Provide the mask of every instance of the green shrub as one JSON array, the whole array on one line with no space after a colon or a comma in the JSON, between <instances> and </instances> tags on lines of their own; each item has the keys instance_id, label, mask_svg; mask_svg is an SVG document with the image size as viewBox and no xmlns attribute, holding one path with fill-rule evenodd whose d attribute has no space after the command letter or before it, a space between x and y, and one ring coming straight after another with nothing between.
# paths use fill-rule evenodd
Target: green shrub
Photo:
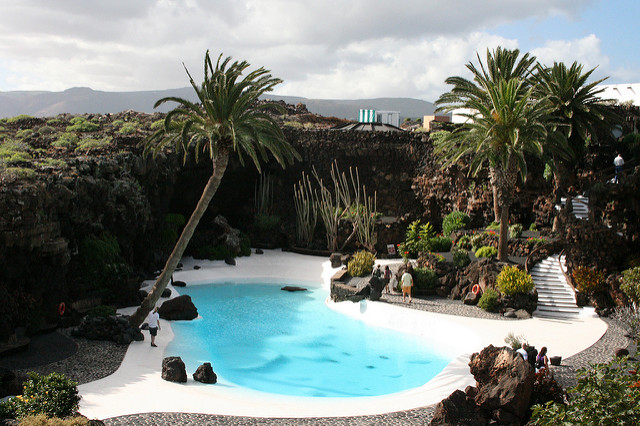
<instances>
[{"instance_id":1,"label":"green shrub","mask_svg":"<svg viewBox=\"0 0 640 426\"><path fill-rule=\"evenodd\" d=\"M452 245L452 241L449 237L441 236L436 236L427 240L425 247L426 251L439 252L446 252L450 251Z\"/></svg>"},{"instance_id":2,"label":"green shrub","mask_svg":"<svg viewBox=\"0 0 640 426\"><path fill-rule=\"evenodd\" d=\"M470 237L470 241L471 249L474 253L476 251L481 247L482 247L488 239L489 235L485 233L478 233Z\"/></svg>"},{"instance_id":3,"label":"green shrub","mask_svg":"<svg viewBox=\"0 0 640 426\"><path fill-rule=\"evenodd\" d=\"M425 289L435 288L438 282L438 277L433 269L420 267L413 268L414 285L418 288Z\"/></svg>"},{"instance_id":4,"label":"green shrub","mask_svg":"<svg viewBox=\"0 0 640 426\"><path fill-rule=\"evenodd\" d=\"M282 124L286 127L289 127L297 129L302 129L304 128L303 124L297 121L287 121Z\"/></svg>"},{"instance_id":5,"label":"green shrub","mask_svg":"<svg viewBox=\"0 0 640 426\"><path fill-rule=\"evenodd\" d=\"M37 415L24 417L20 421L20 426L89 426L90 422L87 418L79 416L69 417L65 419L61 419L56 417L50 418L42 414Z\"/></svg>"},{"instance_id":6,"label":"green shrub","mask_svg":"<svg viewBox=\"0 0 640 426\"><path fill-rule=\"evenodd\" d=\"M63 121L57 118L54 118L47 120L47 122L46 122L48 126L53 126L60 125L64 122Z\"/></svg>"},{"instance_id":7,"label":"green shrub","mask_svg":"<svg viewBox=\"0 0 640 426\"><path fill-rule=\"evenodd\" d=\"M36 131L42 136L47 135L49 135L55 133L56 131L53 127L46 125L41 127Z\"/></svg>"},{"instance_id":8,"label":"green shrub","mask_svg":"<svg viewBox=\"0 0 640 426\"><path fill-rule=\"evenodd\" d=\"M118 133L124 135L130 135L136 133L137 129L137 127L135 123L125 123L118 131Z\"/></svg>"},{"instance_id":9,"label":"green shrub","mask_svg":"<svg viewBox=\"0 0 640 426\"><path fill-rule=\"evenodd\" d=\"M444 217L442 226L443 236L449 236L455 231L466 228L470 222L470 217L466 213L459 211L453 211Z\"/></svg>"},{"instance_id":10,"label":"green shrub","mask_svg":"<svg viewBox=\"0 0 640 426\"><path fill-rule=\"evenodd\" d=\"M578 291L587 295L591 295L600 291L603 290L604 284L604 273L593 268L582 266L577 266L572 272L572 276Z\"/></svg>"},{"instance_id":11,"label":"green shrub","mask_svg":"<svg viewBox=\"0 0 640 426\"><path fill-rule=\"evenodd\" d=\"M226 246L221 244L217 245L212 245L206 246L199 248L196 254L196 257L199 258L211 260L223 260L230 257L235 257L235 254L230 251Z\"/></svg>"},{"instance_id":12,"label":"green shrub","mask_svg":"<svg viewBox=\"0 0 640 426\"><path fill-rule=\"evenodd\" d=\"M497 232L501 231L500 230L500 223L498 222L493 222L485 228L487 229L485 230L491 230Z\"/></svg>"},{"instance_id":13,"label":"green shrub","mask_svg":"<svg viewBox=\"0 0 640 426\"><path fill-rule=\"evenodd\" d=\"M543 172L543 179L547 182L551 182L554 176L553 170L552 166L548 163L546 163Z\"/></svg>"},{"instance_id":14,"label":"green shrub","mask_svg":"<svg viewBox=\"0 0 640 426\"><path fill-rule=\"evenodd\" d=\"M164 119L160 119L155 121L150 125L151 130L158 130L164 127Z\"/></svg>"},{"instance_id":15,"label":"green shrub","mask_svg":"<svg viewBox=\"0 0 640 426\"><path fill-rule=\"evenodd\" d=\"M366 276L372 273L375 261L375 256L373 253L363 250L362 250L355 253L353 257L349 262L347 267L348 271L351 276Z\"/></svg>"},{"instance_id":16,"label":"green shrub","mask_svg":"<svg viewBox=\"0 0 640 426\"><path fill-rule=\"evenodd\" d=\"M509 234L511 239L519 238L521 237L523 230L523 226L520 224L514 224L509 227Z\"/></svg>"},{"instance_id":17,"label":"green shrub","mask_svg":"<svg viewBox=\"0 0 640 426\"><path fill-rule=\"evenodd\" d=\"M578 382L576 386L568 389L570 404L566 405L562 403L552 402L532 406L532 415L530 424L544 426L567 425L627 425L640 424L640 407L638 403L640 399L640 361L630 361L625 357L615 357L607 364L592 364L588 367L577 371Z\"/></svg>"},{"instance_id":18,"label":"green shrub","mask_svg":"<svg viewBox=\"0 0 640 426\"><path fill-rule=\"evenodd\" d=\"M33 169L20 167L7 167L3 172L4 178L10 181L21 180L32 180L36 178L36 173Z\"/></svg>"},{"instance_id":19,"label":"green shrub","mask_svg":"<svg viewBox=\"0 0 640 426\"><path fill-rule=\"evenodd\" d=\"M92 132L100 130L100 126L90 121L87 121L86 118L78 116L71 119L71 125L67 126L66 130L69 132Z\"/></svg>"},{"instance_id":20,"label":"green shrub","mask_svg":"<svg viewBox=\"0 0 640 426\"><path fill-rule=\"evenodd\" d=\"M90 138L82 139L78 145L75 149L76 152L80 152L84 151L89 152L93 150L97 150L106 148L111 144L112 140L111 136L106 136L101 139Z\"/></svg>"},{"instance_id":21,"label":"green shrub","mask_svg":"<svg viewBox=\"0 0 640 426\"><path fill-rule=\"evenodd\" d=\"M92 317L108 317L116 315L116 308L112 306L108 305L100 305L92 308L87 312L87 316Z\"/></svg>"},{"instance_id":22,"label":"green shrub","mask_svg":"<svg viewBox=\"0 0 640 426\"><path fill-rule=\"evenodd\" d=\"M622 281L620 287L630 300L634 302L636 306L640 306L640 267L635 267L622 271Z\"/></svg>"},{"instance_id":23,"label":"green shrub","mask_svg":"<svg viewBox=\"0 0 640 426\"><path fill-rule=\"evenodd\" d=\"M24 114L22 114L17 116L9 118L6 119L6 123L16 123L23 120L29 120L33 118L32 116Z\"/></svg>"},{"instance_id":24,"label":"green shrub","mask_svg":"<svg viewBox=\"0 0 640 426\"><path fill-rule=\"evenodd\" d=\"M453 260L453 264L458 267L462 267L466 266L471 263L471 260L466 249L457 246L452 249Z\"/></svg>"},{"instance_id":25,"label":"green shrub","mask_svg":"<svg viewBox=\"0 0 640 426\"><path fill-rule=\"evenodd\" d=\"M478 302L478 307L488 312L496 312L498 305L498 293L494 290L490 288L486 288Z\"/></svg>"},{"instance_id":26,"label":"green shrub","mask_svg":"<svg viewBox=\"0 0 640 426\"><path fill-rule=\"evenodd\" d=\"M481 247L475 251L475 256L478 258L489 258L496 257L498 252L496 248L491 246L483 246Z\"/></svg>"},{"instance_id":27,"label":"green shrub","mask_svg":"<svg viewBox=\"0 0 640 426\"><path fill-rule=\"evenodd\" d=\"M170 213L165 216L164 221L164 225L161 231L160 238L161 242L166 246L170 246L174 245L178 238L178 232L186 222L185 217L181 214L174 213Z\"/></svg>"},{"instance_id":28,"label":"green shrub","mask_svg":"<svg viewBox=\"0 0 640 426\"><path fill-rule=\"evenodd\" d=\"M251 254L251 241L248 235L241 233L240 240L240 255L243 256L250 256Z\"/></svg>"},{"instance_id":29,"label":"green shrub","mask_svg":"<svg viewBox=\"0 0 640 426\"><path fill-rule=\"evenodd\" d=\"M61 169L61 168L65 168L67 166L67 162L65 160L59 159L49 158L45 158L43 159L38 161L38 165L45 167L51 167Z\"/></svg>"},{"instance_id":30,"label":"green shrub","mask_svg":"<svg viewBox=\"0 0 640 426\"><path fill-rule=\"evenodd\" d=\"M79 138L76 134L67 132L66 133L62 133L58 136L57 140L51 143L51 147L66 148L71 148L75 146L78 142Z\"/></svg>"},{"instance_id":31,"label":"green shrub","mask_svg":"<svg viewBox=\"0 0 640 426\"><path fill-rule=\"evenodd\" d=\"M527 342L524 336L525 335L516 335L512 332L509 332L504 340L512 349L516 350L520 348L521 348L522 344Z\"/></svg>"},{"instance_id":32,"label":"green shrub","mask_svg":"<svg viewBox=\"0 0 640 426\"><path fill-rule=\"evenodd\" d=\"M630 133L623 138L622 143L624 145L634 158L640 158L640 134L634 133Z\"/></svg>"},{"instance_id":33,"label":"green shrub","mask_svg":"<svg viewBox=\"0 0 640 426\"><path fill-rule=\"evenodd\" d=\"M529 227L528 229L533 232L537 231L537 226L535 222L532 222Z\"/></svg>"},{"instance_id":34,"label":"green shrub","mask_svg":"<svg viewBox=\"0 0 640 426\"><path fill-rule=\"evenodd\" d=\"M29 129L22 129L17 131L15 135L16 137L21 139L29 137L32 137L34 134L35 133L33 129L27 128Z\"/></svg>"},{"instance_id":35,"label":"green shrub","mask_svg":"<svg viewBox=\"0 0 640 426\"><path fill-rule=\"evenodd\" d=\"M113 294L113 290L117 289L126 278L129 272L128 267L121 256L119 243L116 237L107 231L98 236L94 235L89 235L82 240L78 248L78 255L80 263L79 274L87 289L90 292L106 297Z\"/></svg>"},{"instance_id":36,"label":"green shrub","mask_svg":"<svg viewBox=\"0 0 640 426\"><path fill-rule=\"evenodd\" d=\"M255 224L256 228L260 231L271 231L277 228L280 223L280 217L277 215L271 215L264 213L257 213L255 216Z\"/></svg>"},{"instance_id":37,"label":"green shrub","mask_svg":"<svg viewBox=\"0 0 640 426\"><path fill-rule=\"evenodd\" d=\"M68 379L62 374L54 372L46 376L42 376L33 372L29 372L29 378L24 384L23 395L19 395L12 399L15 403L15 410L16 418L22 418L30 415L43 414L49 417L53 417L64 418L72 415L78 410L80 397L78 394L77 383Z\"/></svg>"},{"instance_id":38,"label":"green shrub","mask_svg":"<svg viewBox=\"0 0 640 426\"><path fill-rule=\"evenodd\" d=\"M496 286L499 290L502 293L509 296L517 294L526 294L533 290L534 286L533 280L530 274L523 270L522 270L515 266L506 265L501 271L496 278Z\"/></svg>"},{"instance_id":39,"label":"green shrub","mask_svg":"<svg viewBox=\"0 0 640 426\"><path fill-rule=\"evenodd\" d=\"M471 248L471 236L467 235L463 235L457 240L456 245L456 246L460 248L467 249L467 250Z\"/></svg>"},{"instance_id":40,"label":"green shrub","mask_svg":"<svg viewBox=\"0 0 640 426\"><path fill-rule=\"evenodd\" d=\"M434 236L434 232L433 228L429 222L422 225L420 224L420 220L416 220L410 224L407 228L404 242L401 249L401 254L406 251L411 257L416 257L419 252L426 251L430 251L427 245L429 240Z\"/></svg>"},{"instance_id":41,"label":"green shrub","mask_svg":"<svg viewBox=\"0 0 640 426\"><path fill-rule=\"evenodd\" d=\"M528 246L532 246L535 247L539 245L543 244L547 241L542 237L537 237L539 238L533 237L529 237L528 239L527 237L526 243Z\"/></svg>"}]
</instances>

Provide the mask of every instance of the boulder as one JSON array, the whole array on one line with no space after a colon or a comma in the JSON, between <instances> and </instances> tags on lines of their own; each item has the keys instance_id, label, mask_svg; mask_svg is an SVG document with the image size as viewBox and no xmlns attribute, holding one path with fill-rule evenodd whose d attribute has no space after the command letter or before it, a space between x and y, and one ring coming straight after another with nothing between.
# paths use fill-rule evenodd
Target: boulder
<instances>
[{"instance_id":1,"label":"boulder","mask_svg":"<svg viewBox=\"0 0 640 426\"><path fill-rule=\"evenodd\" d=\"M165 288L162 293L161 296L163 298L168 298L170 297L172 293L171 289L167 288Z\"/></svg>"},{"instance_id":2,"label":"boulder","mask_svg":"<svg viewBox=\"0 0 640 426\"><path fill-rule=\"evenodd\" d=\"M224 230L218 240L218 243L221 243L232 253L238 254L241 253L241 232L237 229L234 228L229 225L225 217L219 215L214 218L214 223Z\"/></svg>"},{"instance_id":3,"label":"boulder","mask_svg":"<svg viewBox=\"0 0 640 426\"><path fill-rule=\"evenodd\" d=\"M329 258L331 265L332 268L338 268L342 266L342 254L340 253L331 253L331 254Z\"/></svg>"},{"instance_id":4,"label":"boulder","mask_svg":"<svg viewBox=\"0 0 640 426\"><path fill-rule=\"evenodd\" d=\"M201 269L201 266L197 265L194 265L193 268L194 270L198 270Z\"/></svg>"},{"instance_id":5,"label":"boulder","mask_svg":"<svg viewBox=\"0 0 640 426\"><path fill-rule=\"evenodd\" d=\"M186 282L182 281L173 281L172 284L173 287L186 287Z\"/></svg>"},{"instance_id":6,"label":"boulder","mask_svg":"<svg viewBox=\"0 0 640 426\"><path fill-rule=\"evenodd\" d=\"M143 341L144 337L139 329L131 326L128 320L128 316L123 316L118 315L114 316L97 316L93 317L89 316L84 317L79 326L71 331L71 335L79 337L83 337L92 340L112 341L119 344L128 344L134 341Z\"/></svg>"},{"instance_id":7,"label":"boulder","mask_svg":"<svg viewBox=\"0 0 640 426\"><path fill-rule=\"evenodd\" d=\"M260 248L256 248L255 250L255 254L260 255L264 254L264 251L261 249Z\"/></svg>"},{"instance_id":8,"label":"boulder","mask_svg":"<svg viewBox=\"0 0 640 426\"><path fill-rule=\"evenodd\" d=\"M532 316L527 310L523 309L518 309L515 313L516 318L521 319L530 319Z\"/></svg>"},{"instance_id":9,"label":"boulder","mask_svg":"<svg viewBox=\"0 0 640 426\"><path fill-rule=\"evenodd\" d=\"M475 398L475 402L483 411L493 413L494 420L498 420L495 416L500 415L502 419L509 417L508 413L520 419L520 423L524 423L528 411L535 378L534 368L509 347L497 348L490 344L480 352L472 355L469 364L471 372L477 382L478 393Z\"/></svg>"},{"instance_id":10,"label":"boulder","mask_svg":"<svg viewBox=\"0 0 640 426\"><path fill-rule=\"evenodd\" d=\"M165 301L160 307L158 311L160 318L167 320L191 320L197 318L198 312L189 295L182 295L175 298Z\"/></svg>"},{"instance_id":11,"label":"boulder","mask_svg":"<svg viewBox=\"0 0 640 426\"><path fill-rule=\"evenodd\" d=\"M433 417L430 423L431 426L459 425L478 426L483 426L489 424L479 411L472 397L470 398L462 390L456 390L448 397L437 404Z\"/></svg>"},{"instance_id":12,"label":"boulder","mask_svg":"<svg viewBox=\"0 0 640 426\"><path fill-rule=\"evenodd\" d=\"M226 257L224 260L224 262L228 265L234 266L236 265L236 261L235 258L231 257Z\"/></svg>"},{"instance_id":13,"label":"boulder","mask_svg":"<svg viewBox=\"0 0 640 426\"><path fill-rule=\"evenodd\" d=\"M478 302L480 298L480 292L476 293L470 292L468 292L463 301L464 304L469 305L477 305Z\"/></svg>"},{"instance_id":14,"label":"boulder","mask_svg":"<svg viewBox=\"0 0 640 426\"><path fill-rule=\"evenodd\" d=\"M162 362L162 371L161 376L163 380L179 383L187 383L187 377L185 365L180 357L173 356L164 358Z\"/></svg>"},{"instance_id":15,"label":"boulder","mask_svg":"<svg viewBox=\"0 0 640 426\"><path fill-rule=\"evenodd\" d=\"M196 371L193 375L194 380L202 383L211 384L215 384L217 381L217 376L214 372L210 363L206 362L198 367Z\"/></svg>"}]
</instances>

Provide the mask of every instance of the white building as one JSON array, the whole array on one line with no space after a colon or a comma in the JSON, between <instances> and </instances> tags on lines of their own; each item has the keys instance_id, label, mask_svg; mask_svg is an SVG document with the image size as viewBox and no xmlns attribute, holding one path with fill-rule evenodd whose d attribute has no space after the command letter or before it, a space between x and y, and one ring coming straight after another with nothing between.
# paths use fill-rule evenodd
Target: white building
<instances>
[{"instance_id":1,"label":"white building","mask_svg":"<svg viewBox=\"0 0 640 426\"><path fill-rule=\"evenodd\" d=\"M378 111L371 109L360 109L359 116L359 123L376 123L389 124L398 127L400 119L400 111Z\"/></svg>"},{"instance_id":2,"label":"white building","mask_svg":"<svg viewBox=\"0 0 640 426\"><path fill-rule=\"evenodd\" d=\"M595 87L598 89L604 89L604 91L598 94L598 97L605 99L611 99L615 100L619 103L625 103L631 101L636 106L640 106L640 83L627 83L623 84L600 85Z\"/></svg>"}]
</instances>

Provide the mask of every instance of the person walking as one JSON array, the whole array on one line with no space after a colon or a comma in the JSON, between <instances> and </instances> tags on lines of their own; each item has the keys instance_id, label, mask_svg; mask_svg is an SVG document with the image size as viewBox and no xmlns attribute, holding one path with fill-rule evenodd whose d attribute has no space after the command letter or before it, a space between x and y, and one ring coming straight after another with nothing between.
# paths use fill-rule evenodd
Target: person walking
<instances>
[{"instance_id":1,"label":"person walking","mask_svg":"<svg viewBox=\"0 0 640 426\"><path fill-rule=\"evenodd\" d=\"M390 269L388 265L386 265L385 268L384 272L384 276L385 290L387 294L390 292L389 288L389 284L391 280L392 274Z\"/></svg>"},{"instance_id":2,"label":"person walking","mask_svg":"<svg viewBox=\"0 0 640 426\"><path fill-rule=\"evenodd\" d=\"M408 267L407 269L404 273L401 278L401 283L403 299L403 302L405 302L406 297L407 293L409 297L409 303L413 302L412 301L411 289L413 285L413 278L410 272Z\"/></svg>"},{"instance_id":3,"label":"person walking","mask_svg":"<svg viewBox=\"0 0 640 426\"><path fill-rule=\"evenodd\" d=\"M153 311L149 314L147 318L147 322L149 326L149 330L151 339L151 347L158 347L155 343L155 339L158 331L161 329L159 319L158 307L155 307Z\"/></svg>"},{"instance_id":4,"label":"person walking","mask_svg":"<svg viewBox=\"0 0 640 426\"><path fill-rule=\"evenodd\" d=\"M615 176L614 181L617 185L619 181L619 176L622 172L622 169L624 164L624 160L620 153L618 153L613 162L615 167Z\"/></svg>"}]
</instances>

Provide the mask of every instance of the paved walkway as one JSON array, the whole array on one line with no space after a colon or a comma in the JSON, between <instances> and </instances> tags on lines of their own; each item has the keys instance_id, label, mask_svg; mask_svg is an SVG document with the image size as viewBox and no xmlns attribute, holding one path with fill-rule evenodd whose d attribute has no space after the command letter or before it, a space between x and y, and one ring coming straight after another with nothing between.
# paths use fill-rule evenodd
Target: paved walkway
<instances>
[{"instance_id":1,"label":"paved walkway","mask_svg":"<svg viewBox=\"0 0 640 426\"><path fill-rule=\"evenodd\" d=\"M242 424L293 425L317 424L348 425L391 424L405 425L429 423L436 401L414 404L412 408L396 410L390 409L375 415L342 415L339 407L328 406L320 415L298 414L301 410L285 398L277 397L267 398L267 404L278 406L283 414L265 417L252 408L253 401L239 405L241 415L212 414L211 407L238 403L225 401L224 393L233 393L237 391L217 385L199 386L193 382L181 386L160 380L159 368L163 347L153 353L146 342L132 344L124 357L124 348L104 342L90 342L77 339L78 351L67 359L33 369L42 373L53 371L63 372L81 383L81 412L91 417L105 419L106 425L138 425ZM489 313L493 318L476 319L487 314L477 308L464 305L460 302L437 298L415 299L412 304L403 304L399 295L385 294L379 303L352 304L348 302L338 305L347 315L362 316L362 320L375 322L377 318L388 322L399 311L403 318L413 315L426 319L437 328L445 323L465 326L490 321L485 328L496 329L489 339L494 345L502 345L507 328L522 332L533 345L559 348L551 353L564 355L563 365L554 369L557 378L566 385L575 380L575 369L592 362L607 361L615 348L626 347L629 343L615 323L607 329L606 324L599 320L583 324L564 321L506 320ZM192 270L194 262L186 261L184 271L175 278L186 281L191 285L215 277L231 276L242 270L242 275L264 276L282 261L290 265L297 264L305 275L316 274L326 280L333 273L318 266L312 266L300 255L267 252L265 256L252 256L239 263L236 268L215 264L203 266L199 271ZM201 389L209 387L222 393L216 398L196 396ZM159 340L165 346L171 336L170 327L163 327ZM555 337L566 340L565 329L574 331L568 343L563 346L555 343ZM369 408L373 413L383 401L382 397ZM483 339L479 339L482 345L474 346L475 352L484 346ZM296 274L296 268L289 267L289 276ZM335 415L340 413L340 417L323 417L326 413ZM466 368L467 357L458 367ZM593 329L600 323L602 332ZM398 309L399 304L411 309ZM121 365L114 374L114 365ZM172 407L187 407L175 411Z\"/></svg>"}]
</instances>

